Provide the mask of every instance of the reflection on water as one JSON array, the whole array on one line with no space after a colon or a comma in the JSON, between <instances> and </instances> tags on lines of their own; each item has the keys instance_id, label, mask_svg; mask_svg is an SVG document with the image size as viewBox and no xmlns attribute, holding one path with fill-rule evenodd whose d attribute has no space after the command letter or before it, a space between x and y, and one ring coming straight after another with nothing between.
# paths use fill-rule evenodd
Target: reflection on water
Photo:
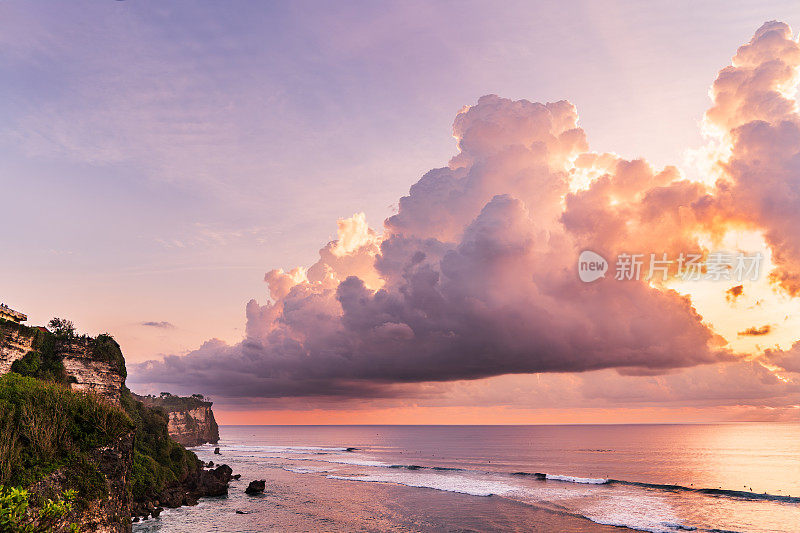
<instances>
[{"instance_id":1,"label":"reflection on water","mask_svg":"<svg viewBox=\"0 0 800 533\"><path fill-rule=\"evenodd\" d=\"M443 513L411 501L439 499L451 526L479 529L514 528L514 515L524 524L526 512L536 514L536 520L573 520L572 513L601 524L618 525L645 531L705 530L795 532L800 522L800 424L729 424L721 425L509 426L229 426L221 428L223 460L243 475L240 485L252 479L269 478L271 490L261 499L246 498L235 485L228 499L204 502L196 508L170 511L162 519L137 526L136 531L181 531L190 521L210 531L244 531L321 529L332 530L433 530L444 526ZM211 448L199 448L198 452L205 460L212 459ZM569 525L570 529L595 527L584 521ZM562 513L542 515L541 507ZM502 514L505 525L491 524Z\"/></svg>"}]
</instances>

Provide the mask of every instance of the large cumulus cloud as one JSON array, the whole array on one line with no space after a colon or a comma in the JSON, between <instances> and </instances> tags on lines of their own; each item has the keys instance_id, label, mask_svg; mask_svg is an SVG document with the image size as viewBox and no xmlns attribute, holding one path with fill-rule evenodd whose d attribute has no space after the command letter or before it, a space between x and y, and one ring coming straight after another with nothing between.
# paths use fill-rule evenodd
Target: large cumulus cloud
<instances>
[{"instance_id":1,"label":"large cumulus cloud","mask_svg":"<svg viewBox=\"0 0 800 533\"><path fill-rule=\"evenodd\" d=\"M612 369L623 375L657 375L670 370L735 359L723 340L708 327L688 299L660 284L643 281L581 283L574 269L579 252L587 247L612 259L618 252L679 252L703 249L697 235L724 231L729 224L762 229L777 261L776 280L793 293L800 287L800 241L793 229L800 212L797 153L800 148L800 124L790 94L797 82L800 48L785 24L767 23L716 80L706 122L724 156L716 162L723 176L713 187L684 179L676 168L653 169L647 162L591 152L574 106L565 101L543 104L486 96L457 115L453 128L459 151L446 166L426 173L399 202L398 212L385 221L382 233L369 228L362 214L339 222L339 237L321 250L319 261L308 268L267 272L270 301L264 305L248 302L246 339L232 346L213 340L186 356L147 362L131 370L133 383L159 383L231 397L372 397L408 395L410 384L474 379L509 374L586 372Z\"/></svg>"}]
</instances>

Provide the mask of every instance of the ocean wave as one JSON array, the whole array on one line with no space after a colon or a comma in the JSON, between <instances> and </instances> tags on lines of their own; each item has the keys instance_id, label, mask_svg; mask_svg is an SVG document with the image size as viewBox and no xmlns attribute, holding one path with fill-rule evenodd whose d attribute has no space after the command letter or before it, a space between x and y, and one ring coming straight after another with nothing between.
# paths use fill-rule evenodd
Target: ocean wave
<instances>
[{"instance_id":1,"label":"ocean wave","mask_svg":"<svg viewBox=\"0 0 800 533\"><path fill-rule=\"evenodd\" d=\"M681 531L690 531L693 527L674 522L664 522L659 516L666 518L670 514L669 509L658 509L660 502L657 498L643 496L632 500L634 507L632 513L631 501L617 509L604 508L585 513L570 511L558 503L562 498L570 499L579 494L565 487L534 489L505 482L500 479L483 479L461 474L444 475L425 472L390 471L376 474L343 475L333 474L327 475L327 479L401 485L410 487L430 489L481 497L498 497L539 508L581 517L596 523L609 525L653 533L671 533Z\"/></svg>"},{"instance_id":2,"label":"ocean wave","mask_svg":"<svg viewBox=\"0 0 800 533\"><path fill-rule=\"evenodd\" d=\"M609 479L609 483L675 492L688 492L705 495L738 499L761 501L771 501L787 503L800 503L800 497L788 495L778 495L774 494L716 488L696 488L673 484L661 484Z\"/></svg>"},{"instance_id":3,"label":"ocean wave","mask_svg":"<svg viewBox=\"0 0 800 533\"><path fill-rule=\"evenodd\" d=\"M301 474L322 473L328 472L328 469L310 467L308 468L295 467L287 466L283 466L282 469L289 472Z\"/></svg>"},{"instance_id":4,"label":"ocean wave","mask_svg":"<svg viewBox=\"0 0 800 533\"><path fill-rule=\"evenodd\" d=\"M278 453L282 452L287 453L297 453L301 454L306 453L312 454L323 453L333 453L350 452L356 450L356 448L348 447L320 446L290 446L268 445L230 445L226 446L220 446L223 451L248 452Z\"/></svg>"},{"instance_id":5,"label":"ocean wave","mask_svg":"<svg viewBox=\"0 0 800 533\"><path fill-rule=\"evenodd\" d=\"M418 488L426 488L469 495L486 497L496 495L504 495L513 493L518 488L498 481L478 480L456 476L436 476L423 474L395 473L386 473L379 475L355 475L351 476L333 475L326 476L327 478L341 480L380 483L388 483Z\"/></svg>"},{"instance_id":6,"label":"ocean wave","mask_svg":"<svg viewBox=\"0 0 800 533\"><path fill-rule=\"evenodd\" d=\"M563 475L556 475L546 474L545 477L547 480L551 480L567 482L573 483L584 484L598 485L607 484L610 480L603 478L587 478Z\"/></svg>"},{"instance_id":7,"label":"ocean wave","mask_svg":"<svg viewBox=\"0 0 800 533\"><path fill-rule=\"evenodd\" d=\"M540 472L532 473L519 471L517 472L511 472L510 475L515 476L528 476L543 480L548 480L565 482L581 484L600 485L609 483L610 480L605 478L588 478L566 475L556 474L538 473Z\"/></svg>"},{"instance_id":8,"label":"ocean wave","mask_svg":"<svg viewBox=\"0 0 800 533\"><path fill-rule=\"evenodd\" d=\"M655 533L675 533L689 531L711 531L680 522L660 493L681 490L702 494L741 497L740 491L723 491L719 489L690 489L676 485L665 485L631 482L620 480L534 472L498 472L474 471L446 466L426 466L414 464L394 464L370 459L360 453L349 457L337 456L324 458L320 462L375 467L379 470L348 474L327 470L314 471L312 466L306 467L285 466L284 470L301 474L316 473L333 480L391 484L444 491L482 497L496 496L539 507L551 509L561 507L559 501L569 501L577 497L586 499L594 491L593 486L617 485L657 491L630 493L614 491L613 504L606 497L580 510L566 511L596 523ZM795 501L789 497L771 498L767 495L744 493L750 498ZM513 483L510 476L533 477L534 483ZM312 461L317 459L297 458L302 461ZM723 533L723 529L713 533Z\"/></svg>"},{"instance_id":9,"label":"ocean wave","mask_svg":"<svg viewBox=\"0 0 800 533\"><path fill-rule=\"evenodd\" d=\"M528 476L541 480L588 485L602 485L615 484L674 492L689 492L708 496L760 501L772 501L786 503L800 503L800 496L783 495L717 488L696 488L673 484L663 484L632 481L609 478L597 478L535 472L505 472L470 470L451 466L428 466L413 464L395 464L373 459L360 453L355 453L358 449L354 447L314 446L266 446L236 445L224 447L226 450L238 452L283 453L294 455L306 455L314 457L286 457L279 455L273 455L261 458L289 459L368 467L410 470L430 470L440 472L456 472L480 474L503 474L515 476Z\"/></svg>"}]
</instances>

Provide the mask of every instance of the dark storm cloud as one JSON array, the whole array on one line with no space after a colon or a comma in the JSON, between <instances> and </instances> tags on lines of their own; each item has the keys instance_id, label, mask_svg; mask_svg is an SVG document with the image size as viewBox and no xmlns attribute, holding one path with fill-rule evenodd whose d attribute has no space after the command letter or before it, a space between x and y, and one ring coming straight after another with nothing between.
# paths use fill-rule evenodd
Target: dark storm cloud
<instances>
[{"instance_id":1,"label":"dark storm cloud","mask_svg":"<svg viewBox=\"0 0 800 533\"><path fill-rule=\"evenodd\" d=\"M675 369L733 359L723 340L706 326L686 296L643 281L581 283L575 271L577 256L587 248L609 259L624 251L677 253L701 248L695 235L724 229L725 220L768 226L767 240L779 247L779 283L793 291L797 223L781 224L781 213L800 213L785 194L797 174L789 172L800 146L800 121L780 93L792 68L800 66L800 50L784 24L768 23L737 53L736 65L723 70L714 86L715 102L706 119L734 139L730 182L711 187L685 180L673 166L657 172L644 161L590 152L574 106L565 101L543 104L486 96L457 115L453 128L460 152L446 166L426 173L400 201L397 214L386 220L381 236L367 227L363 213L339 222L339 237L321 250L319 261L307 269L273 270L266 275L271 301L262 307L254 299L247 304L246 339L233 346L214 340L185 356L144 363L131 368L131 382L157 384L229 397L388 397L409 394L423 382L444 382L510 374L572 372L613 369L624 375L651 376ZM762 174L767 168L778 171L767 181ZM782 211L768 210L779 199Z\"/></svg>"}]
</instances>

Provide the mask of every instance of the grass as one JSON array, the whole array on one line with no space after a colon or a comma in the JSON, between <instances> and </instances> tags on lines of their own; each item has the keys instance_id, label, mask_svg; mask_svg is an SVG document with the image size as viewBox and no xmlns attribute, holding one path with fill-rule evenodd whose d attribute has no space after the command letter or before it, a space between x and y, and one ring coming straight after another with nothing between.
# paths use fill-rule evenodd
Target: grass
<instances>
[{"instance_id":1,"label":"grass","mask_svg":"<svg viewBox=\"0 0 800 533\"><path fill-rule=\"evenodd\" d=\"M71 391L61 384L12 373L0 377L0 484L27 487L56 471L63 471L68 485L63 489L73 489L79 492L79 500L86 501L104 496L106 489L105 478L88 456L88 452L112 443L135 428L130 419L120 408L89 394Z\"/></svg>"}]
</instances>

